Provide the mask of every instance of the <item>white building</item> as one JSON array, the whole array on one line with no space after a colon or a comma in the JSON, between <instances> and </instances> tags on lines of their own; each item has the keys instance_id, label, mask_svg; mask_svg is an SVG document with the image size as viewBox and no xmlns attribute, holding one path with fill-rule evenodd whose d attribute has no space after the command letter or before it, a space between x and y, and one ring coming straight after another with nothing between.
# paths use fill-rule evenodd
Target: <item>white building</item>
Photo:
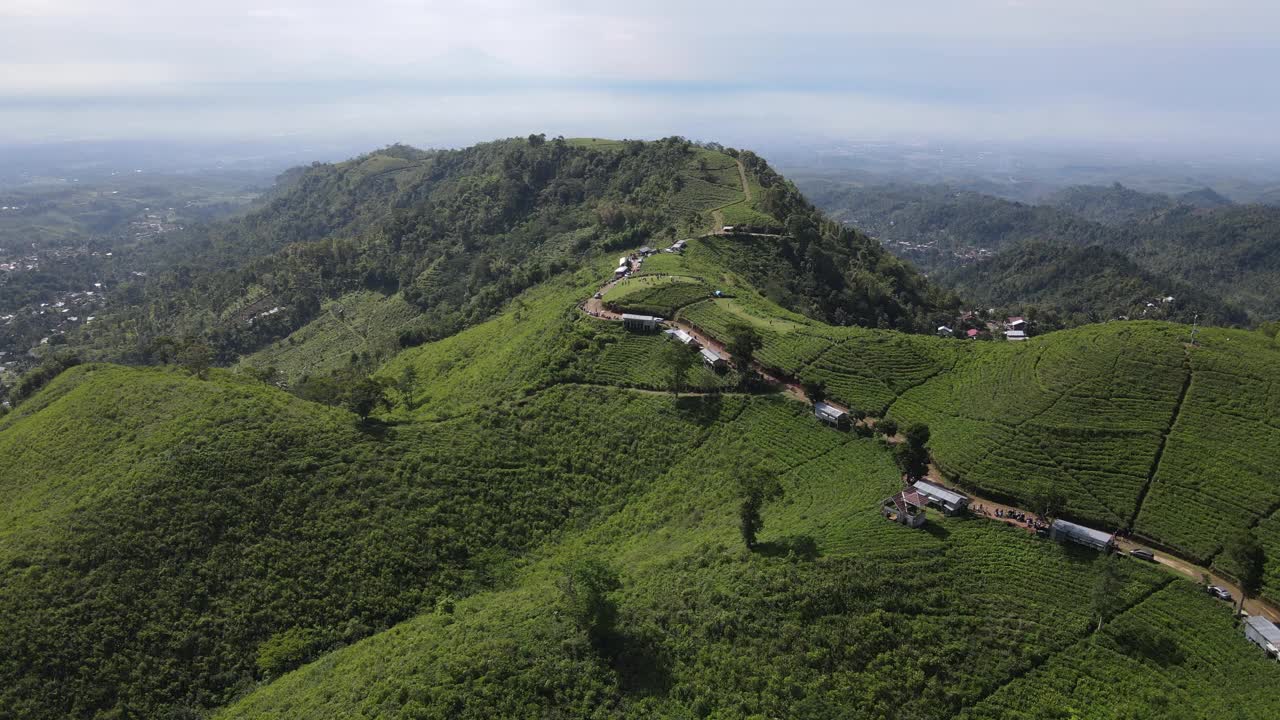
<instances>
[{"instance_id":1,"label":"white building","mask_svg":"<svg viewBox=\"0 0 1280 720\"><path fill-rule=\"evenodd\" d=\"M622 318L624 326L628 330L649 331L655 330L662 322L662 318L653 316L630 314L623 314Z\"/></svg>"},{"instance_id":2,"label":"white building","mask_svg":"<svg viewBox=\"0 0 1280 720\"><path fill-rule=\"evenodd\" d=\"M728 364L726 359L714 350L707 348L703 348L700 352L704 363L713 368L720 369L727 367Z\"/></svg>"},{"instance_id":3,"label":"white building","mask_svg":"<svg viewBox=\"0 0 1280 720\"><path fill-rule=\"evenodd\" d=\"M1245 620L1243 628L1246 638L1264 650L1270 658L1280 658L1280 629L1272 622L1263 616L1251 616Z\"/></svg>"},{"instance_id":4,"label":"white building","mask_svg":"<svg viewBox=\"0 0 1280 720\"><path fill-rule=\"evenodd\" d=\"M954 515L964 510L968 505L970 501L969 497L946 488L923 480L919 480L914 483L914 490L944 511L948 515Z\"/></svg>"},{"instance_id":5,"label":"white building","mask_svg":"<svg viewBox=\"0 0 1280 720\"><path fill-rule=\"evenodd\" d=\"M1072 541L1103 552L1108 552L1112 549L1115 535L1059 519L1054 521L1050 529L1050 537L1059 542Z\"/></svg>"}]
</instances>

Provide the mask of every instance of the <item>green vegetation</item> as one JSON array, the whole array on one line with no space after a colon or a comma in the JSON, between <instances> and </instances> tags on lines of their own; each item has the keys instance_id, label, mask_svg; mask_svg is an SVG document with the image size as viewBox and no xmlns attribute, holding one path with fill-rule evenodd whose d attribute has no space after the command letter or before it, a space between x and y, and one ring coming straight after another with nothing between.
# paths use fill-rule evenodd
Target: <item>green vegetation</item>
<instances>
[{"instance_id":1,"label":"green vegetation","mask_svg":"<svg viewBox=\"0 0 1280 720\"><path fill-rule=\"evenodd\" d=\"M1169 319L1188 321L1198 312L1202 320L1228 325L1276 318L1276 288L1280 286L1280 208L1266 205L1233 205L1202 191L1178 198L1141 193L1121 187L1072 187L1034 206L946 186L859 186L817 182L807 188L817 204L835 217L865 230L926 271L955 270L949 282L1024 314L1032 307L1068 326L1134 314L1117 310L1133 304L1138 293L1151 293L1151 298L1173 295L1179 302ZM1055 277L1043 262L1067 272ZM997 254L994 259L979 257L979 250ZM1240 307L1251 317L1242 319Z\"/></svg>"},{"instance_id":2,"label":"green vegetation","mask_svg":"<svg viewBox=\"0 0 1280 720\"><path fill-rule=\"evenodd\" d=\"M267 212L221 232L214 254L249 239L251 224L315 222L319 235L226 274L195 273L171 309L200 332L151 335L162 315L116 317L136 351L168 366L146 368L50 361L0 427L0 717L437 718L540 717L979 717L1065 714L1277 717L1280 699L1250 690L1276 683L1280 669L1239 636L1226 607L1155 565L1098 557L982 518L929 516L921 530L886 521L878 509L928 459L961 484L1110 528L1123 527L1250 582L1269 598L1280 592L1280 491L1270 470L1270 450L1280 444L1280 347L1271 333L1201 329L1151 322L1089 326L1016 344L967 342L851 325L917 328L948 303L866 237L824 221L754 155L671 140L653 143L548 140L534 136L453 153L390 148L343 165L294 172ZM724 188L742 161L756 209L782 221L785 236L707 236L645 262L648 274L619 285L609 300L660 304L724 344L873 420L883 436L827 428L802 401L736 372L714 373L661 333L634 333L579 308L605 281L618 251L683 234L676 203L713 194L684 176ZM240 360L234 373L185 356L204 345ZM253 316L247 336L219 330ZM199 290L218 289L206 305L190 304ZM1255 548L1229 540L1238 530L1258 540Z\"/></svg>"},{"instance_id":3,"label":"green vegetation","mask_svg":"<svg viewBox=\"0 0 1280 720\"><path fill-rule=\"evenodd\" d=\"M1259 711L1253 704L1259 688L1273 682L1270 671L1258 663L1259 656L1250 645L1239 641L1239 631L1227 613L1204 604L1202 594L1182 583L1174 583L1131 606L1086 642L1072 643L1024 676L999 689L960 717L1021 719L1087 717L1115 718L1157 716L1170 719L1247 716Z\"/></svg>"},{"instance_id":4,"label":"green vegetation","mask_svg":"<svg viewBox=\"0 0 1280 720\"><path fill-rule=\"evenodd\" d=\"M1147 322L1088 326L1019 343L978 343L830 327L770 310L767 302L753 301L748 313L738 301L715 300L686 307L679 316L717 337L728 338L732 325L749 316L765 342L756 355L765 364L810 384L821 383L827 395L848 407L930 426L929 453L946 475L992 496L1030 504L1051 494L1067 516L1110 529L1125 528L1201 562L1214 561L1232 531L1257 526L1261 541L1269 548L1264 596L1280 597L1280 524L1273 511L1280 506L1280 487L1270 480L1266 449L1280 443L1280 432L1268 418L1276 416L1280 345L1263 333L1200 329L1197 348L1188 347L1189 327Z\"/></svg>"},{"instance_id":5,"label":"green vegetation","mask_svg":"<svg viewBox=\"0 0 1280 720\"><path fill-rule=\"evenodd\" d=\"M420 313L399 295L386 296L370 291L360 291L325 303L316 319L284 338L242 359L238 367L263 373L268 377L291 384L307 376L332 372L351 365L353 356L362 364L389 358L399 350L399 339L402 333L413 328Z\"/></svg>"},{"instance_id":6,"label":"green vegetation","mask_svg":"<svg viewBox=\"0 0 1280 720\"><path fill-rule=\"evenodd\" d=\"M704 407L672 407L670 397L570 387L547 390L526 403L455 421L362 432L352 416L219 373L202 383L179 371L84 366L64 375L3 422L4 570L0 604L5 643L3 705L22 717L77 716L114 708L151 716L223 703L267 669L279 670L495 581L503 560L556 537L559 528L582 523L644 484L705 432ZM78 590L87 582L96 588L89 596Z\"/></svg>"},{"instance_id":7,"label":"green vegetation","mask_svg":"<svg viewBox=\"0 0 1280 720\"><path fill-rule=\"evenodd\" d=\"M1073 668L1063 657L1101 641L1153 667L1125 682L1160 685L1159 662L1180 662L1177 671L1198 686L1239 663L1249 681L1266 682L1277 670L1239 638L1224 611L1201 593L1184 590L1145 565L1119 567L1118 612L1099 634L1086 598L1098 575L1089 555L986 522L931 518L938 532L910 531L875 515L873 502L895 482L892 463L874 441L850 440L771 404L753 406L582 541L550 553L509 590L475 596L447 615L426 614L282 678L231 707L222 718L379 716L536 717L552 713L617 717L750 716L825 717L904 716L945 719L1022 689L1040 668ZM735 493L697 470L777 432L790 433L796 447L826 437L839 444L785 475L786 498L765 507L766 529L754 553L733 542L738 531ZM541 600L583 547L622 570L621 589L608 595L617 608L618 660L583 651L577 624L557 617ZM1131 615L1140 622L1170 598L1179 603L1167 620L1192 617L1194 626L1171 629L1173 639L1125 635ZM1230 683L1234 707L1245 717L1263 717L1277 708L1268 694L1244 695L1245 682ZM1189 691L1178 696L1191 717L1222 701ZM1200 627L1214 627L1212 639L1196 637Z\"/></svg>"},{"instance_id":8,"label":"green vegetation","mask_svg":"<svg viewBox=\"0 0 1280 720\"><path fill-rule=\"evenodd\" d=\"M679 308L711 296L711 288L695 278L679 276L663 276L643 275L622 280L606 293L603 300L610 307L618 310L671 318Z\"/></svg>"},{"instance_id":9,"label":"green vegetation","mask_svg":"<svg viewBox=\"0 0 1280 720\"><path fill-rule=\"evenodd\" d=\"M1099 246L1078 247L1034 242L1010 246L988 259L937 274L937 281L954 289L977 307L998 307L1029 318L1039 332L1118 318L1159 319L1215 325L1243 325L1249 321L1248 313L1193 285L1145 270L1122 253ZM1174 302L1163 302L1165 297L1174 297Z\"/></svg>"},{"instance_id":10,"label":"green vegetation","mask_svg":"<svg viewBox=\"0 0 1280 720\"><path fill-rule=\"evenodd\" d=\"M592 285L564 278L526 294L501 316L449 339L405 351L379 373L393 383L407 375L416 409L401 403L385 417L399 424L361 428L352 416L216 371L203 383L178 370L138 370L93 366L66 373L0 423L4 467L31 467L37 455L47 480L14 477L1 486L21 523L7 542L4 636L24 638L4 660L6 704L33 718L125 707L152 714L221 705L259 681L281 677L229 707L224 717L545 714L644 716L730 712L822 717L908 711L921 717L950 717L1024 683L1066 653L1117 637L1159 661L1180 656L1191 683L1224 671L1217 647L1238 642L1207 595L1187 596L1193 627L1215 627L1212 647L1163 637L1124 639L1125 618L1173 589L1155 568L1121 566L1111 594L1123 600L1100 631L1087 599L1101 572L1088 556L985 521L932 518L927 533L888 523L875 510L899 484L894 455L878 441L825 428L801 404L774 397L731 395L683 397L583 385L620 346L644 347L654 355L654 386L666 386L660 356L672 343L584 316L573 307ZM1037 345L976 344L825 327L779 310L782 331L760 331L768 348L829 334L826 352L861 342L858 364L887 367L906 354L896 342L917 342L956 363L901 396L906 399L982 360L993 371ZM1127 325L1137 337L1108 349L1113 328L1061 334L1062 349L1040 348L1040 368L1077 363L1076 347L1113 359L1129 355L1161 326ZM764 462L761 486L774 481L784 492L758 504L754 551L741 547L742 469ZM565 580L584 556L616 570L621 587L605 581L570 603L584 612L556 614ZM62 668L94 668L69 684L29 670L50 646L61 647ZM112 481L87 494L61 496L87 468ZM943 457L953 422L930 418L929 448ZM1260 656L1235 647L1229 656L1255 673L1275 673ZM1276 710L1263 695L1240 706L1246 716L1265 717ZM139 571L135 561L157 554L188 559ZM132 409L132 397L162 399L176 410ZM1200 351L1244 333L1203 332ZM93 644L71 633L79 618L93 618ZM90 578L104 593L87 598L73 590ZM192 461L151 446L198 448ZM179 660L190 647L202 661L196 668ZM746 297L745 305L762 314L768 301ZM1096 373L1084 366L1058 386ZM137 517L136 508L177 507Z\"/></svg>"}]
</instances>

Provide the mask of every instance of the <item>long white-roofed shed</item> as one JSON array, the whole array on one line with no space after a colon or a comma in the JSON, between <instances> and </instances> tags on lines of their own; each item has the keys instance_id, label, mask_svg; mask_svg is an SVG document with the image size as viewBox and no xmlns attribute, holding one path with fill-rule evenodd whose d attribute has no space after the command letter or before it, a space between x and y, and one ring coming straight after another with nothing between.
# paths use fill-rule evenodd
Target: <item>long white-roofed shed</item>
<instances>
[{"instance_id":1,"label":"long white-roofed shed","mask_svg":"<svg viewBox=\"0 0 1280 720\"><path fill-rule=\"evenodd\" d=\"M948 515L953 515L963 511L968 505L970 501L969 497L936 484L920 480L914 484L915 490Z\"/></svg>"},{"instance_id":2,"label":"long white-roofed shed","mask_svg":"<svg viewBox=\"0 0 1280 720\"><path fill-rule=\"evenodd\" d=\"M1280 658L1280 629L1271 621L1264 616L1255 615L1246 619L1244 626L1244 633L1246 638L1263 649L1271 658Z\"/></svg>"},{"instance_id":3,"label":"long white-roofed shed","mask_svg":"<svg viewBox=\"0 0 1280 720\"><path fill-rule=\"evenodd\" d=\"M1061 542L1071 541L1104 552L1110 551L1114 544L1114 534L1098 530L1060 519L1054 521L1050 529L1050 537L1055 540Z\"/></svg>"},{"instance_id":4,"label":"long white-roofed shed","mask_svg":"<svg viewBox=\"0 0 1280 720\"><path fill-rule=\"evenodd\" d=\"M707 348L703 348L700 352L704 362L711 367L718 369L727 367L727 361L722 355L711 349Z\"/></svg>"},{"instance_id":5,"label":"long white-roofed shed","mask_svg":"<svg viewBox=\"0 0 1280 720\"><path fill-rule=\"evenodd\" d=\"M664 321L660 317L632 314L627 313L622 315L624 327L629 330L640 331L651 331L656 329Z\"/></svg>"}]
</instances>

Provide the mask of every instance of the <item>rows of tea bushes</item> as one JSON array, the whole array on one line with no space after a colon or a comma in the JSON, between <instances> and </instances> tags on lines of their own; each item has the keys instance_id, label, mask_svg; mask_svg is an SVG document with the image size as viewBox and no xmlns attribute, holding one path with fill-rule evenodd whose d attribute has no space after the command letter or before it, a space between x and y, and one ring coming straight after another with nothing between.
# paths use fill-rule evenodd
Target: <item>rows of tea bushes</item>
<instances>
[{"instance_id":1,"label":"rows of tea bushes","mask_svg":"<svg viewBox=\"0 0 1280 720\"><path fill-rule=\"evenodd\" d=\"M1137 522L1137 528L1192 557L1205 560L1216 554L1225 538L1238 531L1258 524L1280 508L1280 480L1275 467L1275 448L1280 447L1280 347L1258 333L1240 333L1211 329L1200 332L1199 346L1189 351L1190 378L1178 417L1168 437L1163 455ZM1280 545L1274 545L1272 555L1280 555ZM1271 593L1280 592L1280 586L1271 585Z\"/></svg>"},{"instance_id":2,"label":"rows of tea bushes","mask_svg":"<svg viewBox=\"0 0 1280 720\"><path fill-rule=\"evenodd\" d=\"M1274 684L1275 666L1254 646L1244 641L1226 609L1205 602L1202 592L1178 581L1163 588L1105 625L1101 633L1068 646L1024 677L1018 678L960 716L964 718L1033 719L1051 717L1159 717L1179 720L1212 717L1269 718L1280 712L1280 701L1274 693L1261 690Z\"/></svg>"}]
</instances>

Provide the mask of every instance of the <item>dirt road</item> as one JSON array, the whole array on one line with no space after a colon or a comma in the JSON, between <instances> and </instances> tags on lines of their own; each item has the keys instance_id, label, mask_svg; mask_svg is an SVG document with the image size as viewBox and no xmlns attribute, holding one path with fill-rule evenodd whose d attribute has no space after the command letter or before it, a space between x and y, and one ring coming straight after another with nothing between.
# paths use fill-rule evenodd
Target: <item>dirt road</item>
<instances>
[{"instance_id":1,"label":"dirt road","mask_svg":"<svg viewBox=\"0 0 1280 720\"><path fill-rule=\"evenodd\" d=\"M927 479L932 482L965 494L971 498L970 509L974 514L1004 523L1034 533L1033 522L1036 516L1032 512L986 498L968 488L958 488L946 481L936 467L931 464ZM1238 600L1242 595L1238 585L1209 570L1184 559L1158 551L1152 551L1156 557L1156 563L1191 580L1203 588L1206 575L1209 583L1225 588ZM1251 615L1262 615L1275 622L1280 621L1280 610L1265 601L1256 598L1245 601L1244 608ZM1128 538L1116 537L1115 541L1118 551L1126 554L1133 549L1150 549ZM1013 517L1009 517L1010 513L1021 513L1027 518L1027 522L1020 522Z\"/></svg>"}]
</instances>

